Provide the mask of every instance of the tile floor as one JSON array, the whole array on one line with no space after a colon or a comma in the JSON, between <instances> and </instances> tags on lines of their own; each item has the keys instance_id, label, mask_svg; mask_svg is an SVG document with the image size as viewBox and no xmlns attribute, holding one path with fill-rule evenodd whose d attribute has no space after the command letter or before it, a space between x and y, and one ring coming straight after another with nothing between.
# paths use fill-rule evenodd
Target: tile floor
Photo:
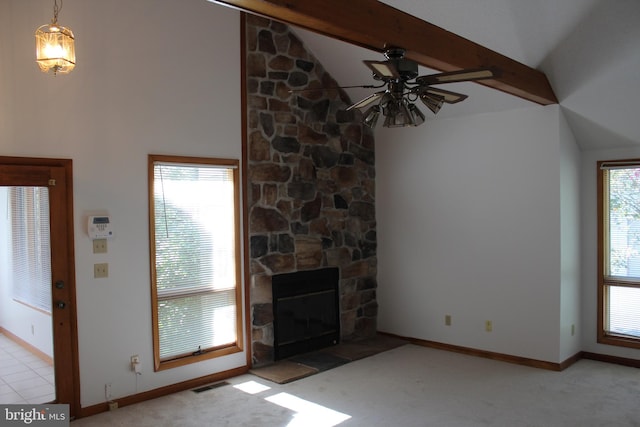
<instances>
[{"instance_id":1,"label":"tile floor","mask_svg":"<svg viewBox=\"0 0 640 427\"><path fill-rule=\"evenodd\" d=\"M55 398L54 375L53 366L27 350L0 333L0 404L32 404L52 402Z\"/></svg>"}]
</instances>

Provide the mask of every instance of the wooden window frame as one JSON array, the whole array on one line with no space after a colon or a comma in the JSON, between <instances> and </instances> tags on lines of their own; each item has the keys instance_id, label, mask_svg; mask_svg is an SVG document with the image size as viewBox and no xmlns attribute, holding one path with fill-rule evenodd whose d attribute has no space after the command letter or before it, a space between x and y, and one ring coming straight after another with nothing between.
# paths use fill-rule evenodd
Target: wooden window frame
<instances>
[{"instance_id":1,"label":"wooden window frame","mask_svg":"<svg viewBox=\"0 0 640 427\"><path fill-rule=\"evenodd\" d=\"M240 194L239 160L228 159L179 156L156 155L150 154L148 158L149 212L150 254L153 338L154 352L154 371L159 371L199 362L236 353L243 351L244 344L243 327L242 279L241 272L242 265L241 250ZM204 350L195 354L185 355L168 360L160 360L160 337L158 325L158 296L156 284L156 271L155 256L156 258L154 196L154 165L157 162L182 164L227 166L233 170L235 239L235 256L236 262L235 269L236 285L235 289L236 321L236 341L230 344Z\"/></svg>"},{"instance_id":2,"label":"wooden window frame","mask_svg":"<svg viewBox=\"0 0 640 427\"><path fill-rule=\"evenodd\" d=\"M605 188L606 182L605 178L606 170L603 166L606 164L640 165L640 159L624 159L626 160L604 161L597 161L597 218L598 228L597 232L598 248L598 297L597 342L603 344L633 348L640 349L640 338L635 338L608 333L605 329L608 304L606 286L624 286L636 288L640 288L640 280L636 281L632 280L622 280L607 276L606 272L608 268L606 267L608 246L606 236L606 231L608 218L607 189Z\"/></svg>"}]
</instances>

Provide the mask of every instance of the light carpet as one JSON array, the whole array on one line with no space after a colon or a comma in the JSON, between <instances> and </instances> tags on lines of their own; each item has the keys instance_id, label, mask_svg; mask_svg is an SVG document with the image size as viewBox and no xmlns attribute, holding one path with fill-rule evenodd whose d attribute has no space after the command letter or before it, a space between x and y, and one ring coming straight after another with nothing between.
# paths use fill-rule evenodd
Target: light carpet
<instances>
[{"instance_id":1,"label":"light carpet","mask_svg":"<svg viewBox=\"0 0 640 427\"><path fill-rule=\"evenodd\" d=\"M562 372L549 371L408 344L286 384L277 384L249 374L229 379L227 385L199 393L186 391L74 421L71 427L114 426L158 427L221 426L298 426L311 427L396 426L473 427L484 426L525 427L567 427L640 426L640 369L583 359Z\"/></svg>"}]
</instances>

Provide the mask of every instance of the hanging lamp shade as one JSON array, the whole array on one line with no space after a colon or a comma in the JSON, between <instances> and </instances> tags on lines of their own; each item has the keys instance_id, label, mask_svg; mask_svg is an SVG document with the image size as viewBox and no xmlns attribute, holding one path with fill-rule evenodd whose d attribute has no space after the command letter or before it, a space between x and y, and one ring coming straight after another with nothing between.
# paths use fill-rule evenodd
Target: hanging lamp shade
<instances>
[{"instance_id":1,"label":"hanging lamp shade","mask_svg":"<svg viewBox=\"0 0 640 427\"><path fill-rule=\"evenodd\" d=\"M54 4L54 15L51 24L42 25L37 29L35 34L36 42L36 60L40 68L44 72L53 71L54 74L61 73L65 74L70 72L75 66L76 60L75 55L74 36L71 29L58 25L57 20L59 9L56 1Z\"/></svg>"}]
</instances>

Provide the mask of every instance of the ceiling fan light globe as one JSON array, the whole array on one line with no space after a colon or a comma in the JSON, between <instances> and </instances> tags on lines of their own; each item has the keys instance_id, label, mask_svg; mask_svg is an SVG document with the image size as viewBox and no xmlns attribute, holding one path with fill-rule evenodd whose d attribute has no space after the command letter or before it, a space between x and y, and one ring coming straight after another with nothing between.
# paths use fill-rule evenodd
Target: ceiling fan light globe
<instances>
[{"instance_id":1,"label":"ceiling fan light globe","mask_svg":"<svg viewBox=\"0 0 640 427\"><path fill-rule=\"evenodd\" d=\"M415 126L415 125L409 122L407 118L401 115L397 115L395 116L387 116L384 123L383 122L383 127L393 128L398 127L406 127Z\"/></svg>"},{"instance_id":2,"label":"ceiling fan light globe","mask_svg":"<svg viewBox=\"0 0 640 427\"><path fill-rule=\"evenodd\" d=\"M424 123L425 119L425 117L423 113L417 108L415 104L410 104L408 108L411 114L413 123L414 123L414 126L418 126Z\"/></svg>"},{"instance_id":3,"label":"ceiling fan light globe","mask_svg":"<svg viewBox=\"0 0 640 427\"><path fill-rule=\"evenodd\" d=\"M408 104L404 99L401 104L401 110L402 116L401 120L403 120L405 124L405 126L416 126L415 118L413 113L412 112L410 107L412 106L416 107L412 104Z\"/></svg>"},{"instance_id":4,"label":"ceiling fan light globe","mask_svg":"<svg viewBox=\"0 0 640 427\"><path fill-rule=\"evenodd\" d=\"M396 101L390 99L386 99L381 102L383 116L387 117L396 115L399 109L398 108L397 102L394 102Z\"/></svg>"},{"instance_id":5,"label":"ceiling fan light globe","mask_svg":"<svg viewBox=\"0 0 640 427\"><path fill-rule=\"evenodd\" d=\"M385 114L386 118L383 124L384 127L399 127L416 126L416 122L405 99L403 99L396 102L390 102L386 113Z\"/></svg>"},{"instance_id":6,"label":"ceiling fan light globe","mask_svg":"<svg viewBox=\"0 0 640 427\"><path fill-rule=\"evenodd\" d=\"M385 121L383 123L383 127L387 127L389 128L394 127L398 127L395 125L394 116L390 115L389 115L385 117Z\"/></svg>"},{"instance_id":7,"label":"ceiling fan light globe","mask_svg":"<svg viewBox=\"0 0 640 427\"><path fill-rule=\"evenodd\" d=\"M374 105L369 109L365 112L363 122L364 125L370 128L375 128L381 112L380 105Z\"/></svg>"},{"instance_id":8,"label":"ceiling fan light globe","mask_svg":"<svg viewBox=\"0 0 640 427\"><path fill-rule=\"evenodd\" d=\"M441 108L444 103L444 98L438 97L425 93L419 95L421 100L435 115L439 112Z\"/></svg>"}]
</instances>

